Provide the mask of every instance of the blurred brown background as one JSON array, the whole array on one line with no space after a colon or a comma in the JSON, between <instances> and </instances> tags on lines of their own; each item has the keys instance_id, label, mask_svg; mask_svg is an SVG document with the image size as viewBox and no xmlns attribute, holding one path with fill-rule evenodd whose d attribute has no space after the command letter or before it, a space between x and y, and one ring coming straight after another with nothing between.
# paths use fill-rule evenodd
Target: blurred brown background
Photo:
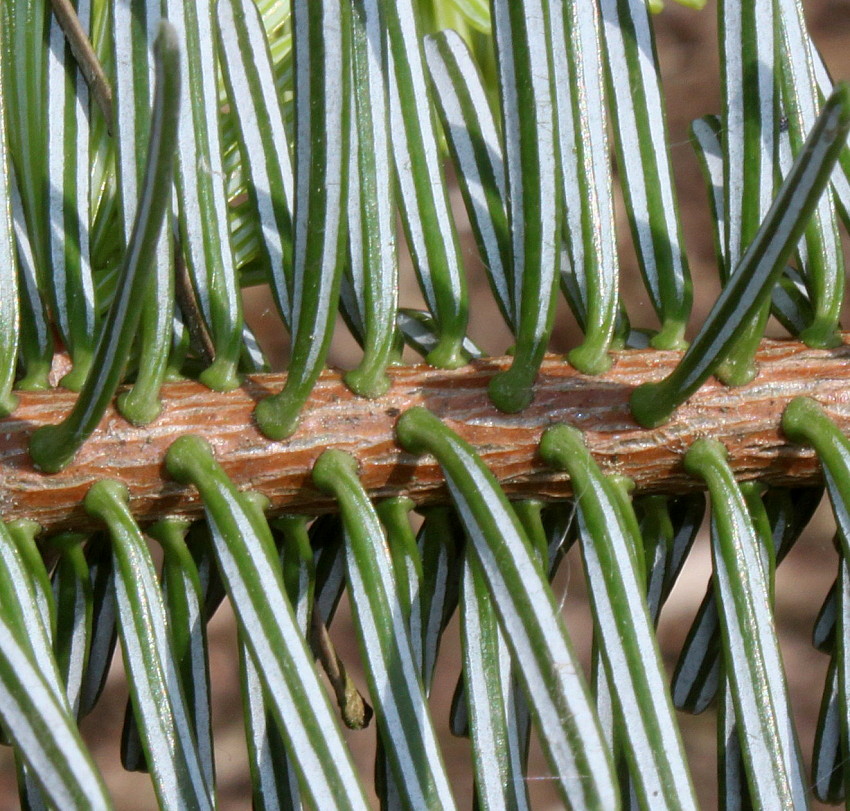
<instances>
[{"instance_id":1,"label":"blurred brown background","mask_svg":"<svg viewBox=\"0 0 850 811\"><path fill-rule=\"evenodd\" d=\"M688 126L696 116L719 111L719 78L714 0L700 13L669 3L655 21L667 100L668 122L688 253L695 282L695 304L692 323L700 324L718 291L707 199L697 163L688 141ZM837 569L832 544L833 523L828 509L823 508L777 574L776 613L802 750L809 765L827 660L810 645L812 624ZM250 808L250 786L246 759L233 618L225 603L209 627L219 804L223 811ZM124 773L118 761L118 744L127 695L120 658L117 654L105 696L93 714L83 722L83 730L106 777L119 810L142 811L156 807L147 775ZM455 620L446 633L436 677L433 702L434 719L444 742L444 752L460 808L471 808L472 780L467 741L452 739L447 730L448 707L459 671L457 625ZM662 616L659 637L667 665L671 671L711 572L707 538L701 534ZM850 79L850 0L804 0L811 31L836 79ZM714 715L712 709L700 717L679 716L702 806L716 808L716 769ZM468 265L473 268L471 336L491 354L501 354L510 341L477 263L475 247L467 228L464 239ZM586 662L589 658L590 626L580 558L573 549L555 584L556 595L562 600L568 627ZM621 249L622 293L633 324L652 326L655 320L636 267L621 202L618 221ZM282 365L287 346L272 305L264 291L250 289L245 296L251 320L277 365ZM534 809L558 808L544 763L535 749L529 776ZM331 631L345 660L356 670L358 653L347 610L340 610ZM17 807L13 765L7 749L0 752L0 809ZM373 730L350 734L352 750L365 775L371 775L374 746ZM576 329L565 305L560 309L553 350L564 351L578 343ZM356 364L357 351L341 336L334 344L332 363L346 368ZM408 262L403 271L402 304L413 307L422 303ZM456 190L453 199L459 213L463 206Z\"/></svg>"}]
</instances>

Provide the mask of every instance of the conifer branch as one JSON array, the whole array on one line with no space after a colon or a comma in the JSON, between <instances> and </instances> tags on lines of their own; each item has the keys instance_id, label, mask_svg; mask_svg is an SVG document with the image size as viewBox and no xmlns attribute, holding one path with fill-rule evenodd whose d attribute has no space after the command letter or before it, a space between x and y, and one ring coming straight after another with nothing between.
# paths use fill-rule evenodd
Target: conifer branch
<instances>
[{"instance_id":1,"label":"conifer branch","mask_svg":"<svg viewBox=\"0 0 850 811\"><path fill-rule=\"evenodd\" d=\"M571 492L565 475L549 470L536 453L543 429L559 421L579 426L603 471L632 477L638 492L685 492L702 486L685 472L681 460L693 441L704 436L720 440L728 449L731 467L740 480L757 479L769 484L814 483L820 476L814 454L788 442L779 427L783 409L794 396L814 396L845 433L850 433L850 334L844 334L844 345L832 350L812 350L795 341L764 340L758 355L759 375L749 385L731 389L711 379L665 426L647 431L633 422L628 407L629 394L637 384L666 376L682 354L674 351L634 350L616 353L611 371L595 377L583 376L558 357L547 357L535 388L535 402L519 416L497 412L486 395L489 380L510 363L508 358L482 360L458 370L440 370L424 365L391 368L392 388L379 399L367 400L350 393L337 370L324 372L305 409L301 427L288 441L271 442L258 431L251 415L256 402L282 385L282 374L254 375L235 391L218 394L191 380L164 386L162 416L145 428L132 427L112 407L71 466L58 475L36 473L26 450L30 432L70 409L77 395L64 391L20 392L20 407L0 424L0 505L5 522L27 516L52 529L90 526L81 501L91 484L102 478L118 478L129 487L132 512L142 524L171 514L199 518L201 505L195 489L170 481L161 463L169 444L181 434L197 433L209 439L221 463L240 488L257 490L269 498L272 512L321 513L335 506L311 484L311 465L328 446L348 450L357 458L364 487L376 498L407 494L418 504L437 503L448 497L439 467L427 457L418 461L395 444L394 427L400 413L417 404L431 409L477 448L510 497L564 498Z\"/></svg>"}]
</instances>

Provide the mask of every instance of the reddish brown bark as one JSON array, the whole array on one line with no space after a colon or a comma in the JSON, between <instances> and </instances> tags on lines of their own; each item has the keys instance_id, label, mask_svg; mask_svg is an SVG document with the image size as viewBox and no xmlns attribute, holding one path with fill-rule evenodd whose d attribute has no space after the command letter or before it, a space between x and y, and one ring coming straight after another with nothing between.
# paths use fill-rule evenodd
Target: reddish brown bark
<instances>
[{"instance_id":1,"label":"reddish brown bark","mask_svg":"<svg viewBox=\"0 0 850 811\"><path fill-rule=\"evenodd\" d=\"M68 470L48 477L34 470L25 448L33 429L64 415L76 396L60 390L22 394L19 410L0 424L0 517L6 520L27 516L49 527L91 526L80 504L91 483L102 478L120 479L130 488L133 514L143 523L167 514L198 516L202 510L195 490L170 481L161 461L172 439L191 431L209 439L221 463L240 488L253 488L269 497L274 511L322 512L334 505L312 486L309 470L321 451L332 446L352 452L360 462L363 484L376 497L405 493L421 504L446 499L439 468L430 458L416 459L394 444L394 423L401 412L414 405L427 406L474 446L511 496L565 497L571 491L566 476L549 471L535 453L542 430L550 424L565 420L584 430L589 445L604 471L632 477L638 491L680 492L700 486L682 470L681 457L694 440L708 435L727 445L732 466L740 480L758 478L770 483L815 482L820 476L812 452L788 444L780 430L783 406L795 395L815 396L846 433L850 430L850 337L834 350L812 350L792 341L764 341L759 355L760 373L751 385L732 389L710 380L665 426L648 431L637 426L628 414L628 395L639 382L662 378L679 360L676 352L642 351L617 352L612 370L598 377L582 376L560 358L549 357L543 365L532 406L517 416L500 413L487 401L487 382L509 359L490 359L453 372L422 366L393 368L393 386L387 394L374 402L353 396L333 370L324 373L305 408L300 429L288 442L270 442L257 429L250 416L256 400L281 388L283 374L255 375L236 391L217 394L192 381L166 385L164 413L150 426L135 429L111 409Z\"/></svg>"}]
</instances>

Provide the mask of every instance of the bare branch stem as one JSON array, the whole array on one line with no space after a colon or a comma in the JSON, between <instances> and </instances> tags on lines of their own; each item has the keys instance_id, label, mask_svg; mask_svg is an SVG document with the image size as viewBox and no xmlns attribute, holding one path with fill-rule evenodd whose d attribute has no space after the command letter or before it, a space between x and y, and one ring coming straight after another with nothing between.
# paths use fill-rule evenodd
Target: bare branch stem
<instances>
[{"instance_id":1,"label":"bare branch stem","mask_svg":"<svg viewBox=\"0 0 850 811\"><path fill-rule=\"evenodd\" d=\"M193 431L211 441L221 463L240 488L258 490L270 499L273 512L321 513L335 505L311 484L311 464L328 446L349 450L359 460L363 484L375 498L406 494L419 504L445 502L447 495L438 466L431 458L416 459L396 446L393 430L398 416L410 406L423 405L434 411L476 448L511 497L565 498L571 491L565 475L548 470L536 453L543 428L560 420L580 427L604 471L632 477L638 492L683 492L701 486L682 469L682 456L696 438L709 436L727 445L732 466L740 480L757 478L770 483L813 483L821 477L813 452L791 445L780 431L782 408L796 395L815 397L844 431L850 434L850 333L844 346L831 350L812 350L795 341L764 341L759 352L760 375L749 385L733 389L710 380L666 425L648 431L631 420L627 398L636 384L666 376L678 360L679 353L647 350L617 352L611 371L596 377L583 376L558 357L544 361L532 405L518 415L504 415L491 405L486 394L489 380L510 362L505 358L488 359L451 372L422 365L391 368L392 388L376 401L357 397L346 388L338 371L326 371L311 394L298 432L286 442L271 442L259 432L251 417L257 400L282 388L283 374L255 375L234 392L216 393L195 382L170 383L164 388L162 416L145 428L133 427L111 409L74 463L59 475L46 476L33 469L26 448L32 430L65 414L76 395L60 390L20 393L20 406L10 418L0 421L0 517L7 521L27 517L55 530L91 526L80 504L91 483L103 478L119 478L130 488L132 513L143 523L168 515L198 517L202 510L195 490L168 480L161 459L176 436Z\"/></svg>"}]
</instances>

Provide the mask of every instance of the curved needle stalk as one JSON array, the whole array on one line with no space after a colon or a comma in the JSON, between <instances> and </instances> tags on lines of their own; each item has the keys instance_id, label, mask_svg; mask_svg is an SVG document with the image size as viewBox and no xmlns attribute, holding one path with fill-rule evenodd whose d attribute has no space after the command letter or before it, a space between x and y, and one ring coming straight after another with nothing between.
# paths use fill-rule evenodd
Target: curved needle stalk
<instances>
[{"instance_id":1,"label":"curved needle stalk","mask_svg":"<svg viewBox=\"0 0 850 811\"><path fill-rule=\"evenodd\" d=\"M40 427L30 438L30 452L36 466L46 472L57 472L69 464L80 447L95 429L111 400L121 379L140 314L139 302L143 300L150 278L147 273L154 254L171 193L173 157L176 148L180 81L179 51L176 33L169 23L162 21L155 45L157 73L146 174L130 242L123 262L119 285L104 324L96 352L93 367L71 412L61 424Z\"/></svg>"},{"instance_id":2,"label":"curved needle stalk","mask_svg":"<svg viewBox=\"0 0 850 811\"><path fill-rule=\"evenodd\" d=\"M848 614L850 603L850 576L847 563L850 559L850 489L847 484L850 473L850 442L830 419L822 407L810 398L796 398L787 407L783 416L782 427L791 440L814 448L822 465L829 495L838 528L841 558L841 567L836 589L835 657L837 663L839 696L844 706L850 693L850 652L848 648ZM841 712L841 737L845 752L850 740L850 725L845 712ZM847 783L850 779L844 768L845 793L848 789Z\"/></svg>"},{"instance_id":3,"label":"curved needle stalk","mask_svg":"<svg viewBox=\"0 0 850 811\"><path fill-rule=\"evenodd\" d=\"M710 582L707 591L681 651L671 684L674 705L679 709L695 714L703 713L717 693L721 668L720 631L715 592ZM775 549L775 565L779 565L799 538L821 500L822 488L804 488L792 491L772 487L764 496L765 507L772 530L772 544Z\"/></svg>"},{"instance_id":4,"label":"curved needle stalk","mask_svg":"<svg viewBox=\"0 0 850 811\"><path fill-rule=\"evenodd\" d=\"M344 260L345 236L343 225L348 168L349 84L349 69L346 58L349 50L349 3L342 0L312 0L308 3L295 3L293 9L296 111L296 198L299 202L294 213L292 324L292 351L286 382L282 391L261 401L255 410L255 417L263 433L272 439L282 439L291 435L298 425L301 409L320 374L330 343Z\"/></svg>"},{"instance_id":5,"label":"curved needle stalk","mask_svg":"<svg viewBox=\"0 0 850 811\"><path fill-rule=\"evenodd\" d=\"M49 372L52 364L53 350L52 328L48 321L46 310L38 287L36 261L31 241L27 229L25 212L15 172L12 170L9 179L12 215L17 245L19 312L18 353L26 375L17 382L17 388L22 390L47 388Z\"/></svg>"},{"instance_id":6,"label":"curved needle stalk","mask_svg":"<svg viewBox=\"0 0 850 811\"><path fill-rule=\"evenodd\" d=\"M203 501L217 566L237 618L242 640L247 645L280 729L286 736L287 750L298 770L303 789L316 809L366 809L368 805L323 687L318 678L312 657L284 589L279 560L269 528L259 511L238 491L214 458L210 446L198 436L187 435L173 442L166 456L167 469L179 482L195 484Z\"/></svg>"},{"instance_id":7,"label":"curved needle stalk","mask_svg":"<svg viewBox=\"0 0 850 811\"><path fill-rule=\"evenodd\" d=\"M727 272L733 268L740 270L739 262L767 212L774 194L774 181L778 144L778 92L774 55L774 3L750 4L723 1L718 8L720 31L723 102L722 135L725 213L724 220L726 241L722 266ZM764 331L770 307L768 300L731 349L718 369L718 376L729 385L744 385L758 372L753 357Z\"/></svg>"},{"instance_id":8,"label":"curved needle stalk","mask_svg":"<svg viewBox=\"0 0 850 811\"><path fill-rule=\"evenodd\" d=\"M441 119L472 228L495 299L506 322L511 328L515 328L515 313L512 284L510 280L510 238L505 203L507 196L504 163L499 132L490 107L483 81L468 46L459 34L451 29L425 37L424 49L436 103Z\"/></svg>"},{"instance_id":9,"label":"curved needle stalk","mask_svg":"<svg viewBox=\"0 0 850 811\"><path fill-rule=\"evenodd\" d=\"M84 505L89 514L103 521L109 527L116 575L116 596L119 632L135 715L147 765L150 770L158 801L163 808L194 807L201 809L213 809L212 787L206 783L179 675L163 599L147 544L129 510L127 490L121 483L102 479L92 486L85 497Z\"/></svg>"},{"instance_id":10,"label":"curved needle stalk","mask_svg":"<svg viewBox=\"0 0 850 811\"><path fill-rule=\"evenodd\" d=\"M550 0L493 0L494 38L498 63L507 192L506 207L509 226L512 297L514 305L514 332L516 339L511 367L492 378L489 385L490 400L502 411L515 413L528 406L533 397L532 388L550 337L554 319L560 250L562 202L559 192L560 168L551 31Z\"/></svg>"},{"instance_id":11,"label":"curved needle stalk","mask_svg":"<svg viewBox=\"0 0 850 811\"><path fill-rule=\"evenodd\" d=\"M742 493L726 461L726 449L716 440L701 439L694 444L685 456L685 466L690 473L705 480L712 498L712 547L714 575L727 676L750 793L754 806L764 808L807 808L807 783L803 772L793 725L783 667L770 606L770 587L760 545Z\"/></svg>"},{"instance_id":12,"label":"curved needle stalk","mask_svg":"<svg viewBox=\"0 0 850 811\"><path fill-rule=\"evenodd\" d=\"M149 140L154 77L154 67L150 49L161 14L157 3L141 3L137 0L116 0L112 5L112 33L115 68L116 160L125 244L129 244L139 201L139 189L144 186L144 149ZM142 306L141 323L137 342L139 356L137 377L131 389L120 394L116 404L123 416L135 425L147 424L160 414L159 390L166 375L171 344L174 315L174 242L171 225L171 204L169 203L150 272L152 279Z\"/></svg>"},{"instance_id":13,"label":"curved needle stalk","mask_svg":"<svg viewBox=\"0 0 850 811\"><path fill-rule=\"evenodd\" d=\"M45 124L47 50L44 46L49 18L45 0L8 0L0 5L0 20L3 70L2 75L6 105L5 111L10 158L16 182L13 187L19 202L14 215L22 257L33 274L24 288L21 350L26 372L20 388L47 389L53 351L53 339L44 317L44 308L37 290L47 290L46 279L49 272L49 229L43 180L46 176L47 128Z\"/></svg>"},{"instance_id":14,"label":"curved needle stalk","mask_svg":"<svg viewBox=\"0 0 850 811\"><path fill-rule=\"evenodd\" d=\"M35 593L35 597L44 627L49 633L54 636L57 622L56 606L51 583L43 556L38 546L37 537L42 531L40 525L28 519L21 519L7 524L9 535L22 559Z\"/></svg>"},{"instance_id":15,"label":"curved needle stalk","mask_svg":"<svg viewBox=\"0 0 850 811\"><path fill-rule=\"evenodd\" d=\"M641 544L631 506L627 505L630 517L618 502L624 497L603 475L587 449L580 431L572 426L558 425L545 430L539 452L548 464L568 472L577 498L579 528L600 651L615 707L615 715L623 721L617 736L622 738L633 787L642 808L696 808L696 801L653 630L654 625L646 603L643 561L637 562Z\"/></svg>"},{"instance_id":16,"label":"curved needle stalk","mask_svg":"<svg viewBox=\"0 0 850 811\"><path fill-rule=\"evenodd\" d=\"M562 162L565 238L567 249L561 270L561 281L569 302L585 332L584 344L569 352L569 361L579 370L589 374L602 372L610 366L608 351L614 337L620 307L618 290L619 272L614 225L611 166L605 100L600 13L596 3L577 3L558 0L552 3L552 46L555 76L564 78L555 83L556 104Z\"/></svg>"},{"instance_id":17,"label":"curved needle stalk","mask_svg":"<svg viewBox=\"0 0 850 811\"><path fill-rule=\"evenodd\" d=\"M241 350L243 318L241 302L229 232L220 136L217 64L213 31L212 0L198 0L188 3L178 0L164 0L164 10L177 31L178 42L186 44L180 54L180 69L184 76L182 87L179 138L175 148L177 155L175 172L181 244L203 319L212 340L214 355L212 364L198 378L213 389L224 391L235 388L240 381L236 372Z\"/></svg>"},{"instance_id":18,"label":"curved needle stalk","mask_svg":"<svg viewBox=\"0 0 850 811\"><path fill-rule=\"evenodd\" d=\"M760 228L707 317L697 336L674 371L662 381L642 384L632 394L630 404L634 418L645 427L658 426L708 378L722 358L747 327L765 299L769 297L787 259L795 247L829 180L850 128L850 83L840 83L826 104L802 151L798 155Z\"/></svg>"},{"instance_id":19,"label":"curved needle stalk","mask_svg":"<svg viewBox=\"0 0 850 811\"><path fill-rule=\"evenodd\" d=\"M18 335L20 324L18 297L18 266L12 208L12 166L10 161L6 129L6 96L4 84L0 80L0 415L6 416L14 410L18 401L12 392L17 368L18 344ZM0 29L0 54L2 54L4 32Z\"/></svg>"},{"instance_id":20,"label":"curved needle stalk","mask_svg":"<svg viewBox=\"0 0 850 811\"><path fill-rule=\"evenodd\" d=\"M396 790L410 808L455 808L427 705L407 626L404 604L410 605L410 598L400 594L386 537L377 514L358 478L355 459L343 451L327 450L319 458L313 468L313 480L319 488L337 498L346 534L346 565L351 604L366 661L370 692L379 710L377 714L385 755L392 766Z\"/></svg>"},{"instance_id":21,"label":"curved needle stalk","mask_svg":"<svg viewBox=\"0 0 850 811\"><path fill-rule=\"evenodd\" d=\"M396 226L395 183L389 122L389 103L384 78L387 45L383 36L379 0L355 0L352 7L352 134L356 136L350 157L351 190L348 205L352 212L350 234L351 274L362 325L364 355L358 367L345 374L345 381L354 392L372 399L385 393L390 383L385 371L393 356L396 340L396 315L398 307L398 268L395 235Z\"/></svg>"},{"instance_id":22,"label":"curved needle stalk","mask_svg":"<svg viewBox=\"0 0 850 811\"><path fill-rule=\"evenodd\" d=\"M834 196L830 193L820 199L805 230L805 261L800 265L812 303L813 317L800 336L809 346L832 347L840 343L837 330L845 287L844 255L838 230ZM780 47L778 51L783 104L791 147L795 155L805 148L805 136L816 120L819 101L814 61L816 55L807 31L801 0L777 0L776 35ZM761 30L759 40L765 37Z\"/></svg>"},{"instance_id":23,"label":"curved needle stalk","mask_svg":"<svg viewBox=\"0 0 850 811\"><path fill-rule=\"evenodd\" d=\"M468 296L459 240L442 171L442 164L422 46L422 39L413 0L379 0L388 44L387 63L392 144L398 181L403 224L424 298L437 326L438 343L426 359L433 365L444 368L457 368L467 361L462 347L468 323Z\"/></svg>"},{"instance_id":24,"label":"curved needle stalk","mask_svg":"<svg viewBox=\"0 0 850 811\"><path fill-rule=\"evenodd\" d=\"M525 690L558 789L565 802L572 808L619 808L619 798L610 757L558 607L539 560L518 519L496 481L472 448L425 408L409 409L397 423L397 437L404 448L416 454L433 453L443 468L452 498L476 555L482 565L499 620L514 659L523 663L517 674Z\"/></svg>"},{"instance_id":25,"label":"curved needle stalk","mask_svg":"<svg viewBox=\"0 0 850 811\"><path fill-rule=\"evenodd\" d=\"M90 156L89 92L58 20L52 16L50 25L47 76L47 189L49 229L50 281L57 327L73 361L73 370L62 379L61 384L75 392L82 386L91 366L96 338L95 325L96 306L92 276L90 248L90 205L89 194ZM92 9L90 0L77 3L78 24L84 33L90 27Z\"/></svg>"},{"instance_id":26,"label":"curved needle stalk","mask_svg":"<svg viewBox=\"0 0 850 811\"><path fill-rule=\"evenodd\" d=\"M644 0L601 0L601 11L607 60L610 103L613 115L617 162L623 176L623 190L634 242L645 283L654 307L662 324L662 330L651 342L659 348L681 348L692 296L690 275L684 250L668 147L669 142L653 30Z\"/></svg>"}]
</instances>

